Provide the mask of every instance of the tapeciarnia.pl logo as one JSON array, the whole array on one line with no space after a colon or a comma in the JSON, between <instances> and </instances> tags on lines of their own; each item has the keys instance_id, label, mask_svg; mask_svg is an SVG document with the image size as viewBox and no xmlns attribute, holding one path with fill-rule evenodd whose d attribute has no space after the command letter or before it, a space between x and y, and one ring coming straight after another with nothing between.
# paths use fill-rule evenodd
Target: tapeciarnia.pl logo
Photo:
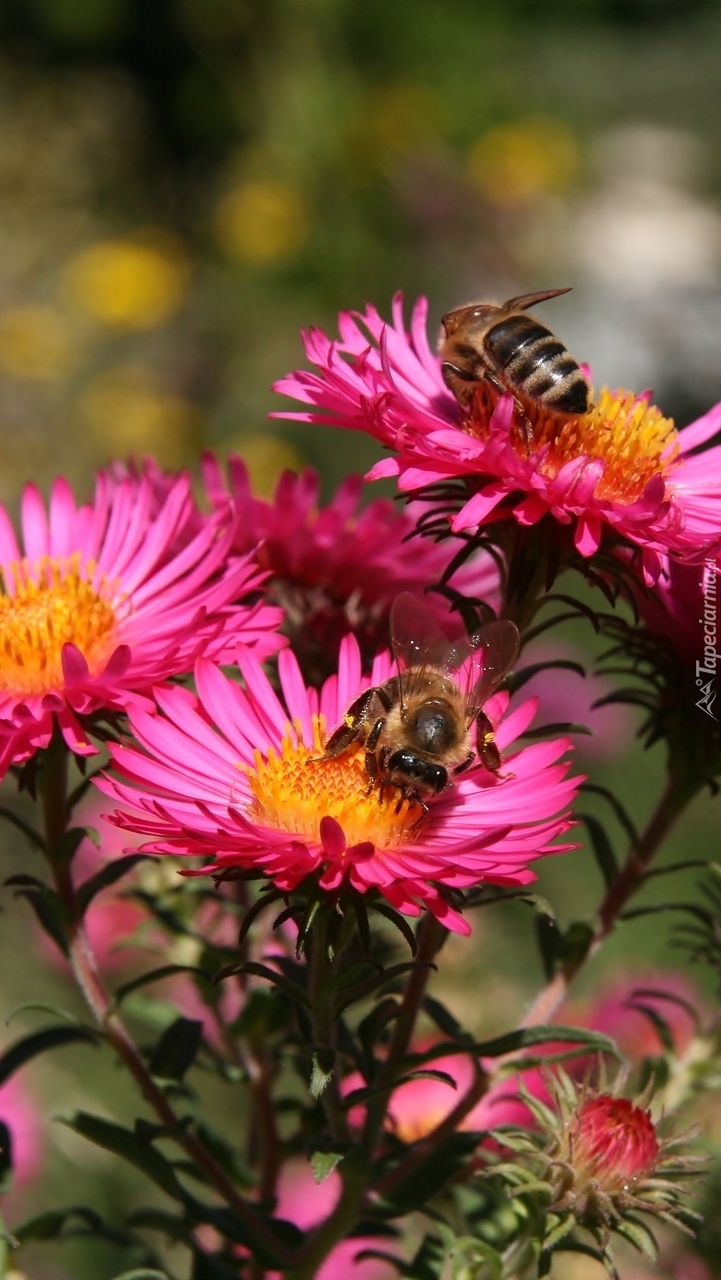
<instances>
[{"instance_id":1,"label":"tapeciarnia.pl logo","mask_svg":"<svg viewBox=\"0 0 721 1280\"><path fill-rule=\"evenodd\" d=\"M702 583L703 591L703 613L699 621L702 625L703 651L703 662L696 661L696 684L700 691L701 696L695 705L714 719L718 719L713 710L717 694L714 686L719 655L717 648L717 577L719 570L715 560L711 559L704 562Z\"/></svg>"}]
</instances>

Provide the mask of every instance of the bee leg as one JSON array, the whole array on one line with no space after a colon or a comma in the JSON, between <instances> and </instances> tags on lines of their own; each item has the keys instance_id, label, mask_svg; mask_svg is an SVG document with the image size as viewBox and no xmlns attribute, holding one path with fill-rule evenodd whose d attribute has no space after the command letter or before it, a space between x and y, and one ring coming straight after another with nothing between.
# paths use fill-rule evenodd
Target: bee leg
<instances>
[{"instance_id":1,"label":"bee leg","mask_svg":"<svg viewBox=\"0 0 721 1280\"><path fill-rule=\"evenodd\" d=\"M470 752L466 759L453 769L454 775L457 775L467 770L473 763L476 757L476 753Z\"/></svg>"},{"instance_id":2,"label":"bee leg","mask_svg":"<svg viewBox=\"0 0 721 1280\"><path fill-rule=\"evenodd\" d=\"M415 792L410 792L407 797L411 801L416 803L421 807L421 812L412 824L408 830L412 831L419 825L430 811L429 807L425 801Z\"/></svg>"},{"instance_id":3,"label":"bee leg","mask_svg":"<svg viewBox=\"0 0 721 1280\"><path fill-rule=\"evenodd\" d=\"M353 702L344 715L342 723L333 733L326 744L323 758L330 758L338 755L349 748L356 739L365 721L372 702L377 690L372 687L363 693Z\"/></svg>"},{"instance_id":4,"label":"bee leg","mask_svg":"<svg viewBox=\"0 0 721 1280\"><path fill-rule=\"evenodd\" d=\"M376 757L373 751L367 749L365 755L365 768L368 779L368 783L366 795L370 795L378 781L378 766ZM382 795L382 788L383 784L381 779L380 788L380 792Z\"/></svg>"},{"instance_id":5,"label":"bee leg","mask_svg":"<svg viewBox=\"0 0 721 1280\"><path fill-rule=\"evenodd\" d=\"M488 771L495 774L499 772L502 762L501 753L495 741L493 728L490 719L481 711L477 716L476 725L477 751L481 762Z\"/></svg>"}]
</instances>

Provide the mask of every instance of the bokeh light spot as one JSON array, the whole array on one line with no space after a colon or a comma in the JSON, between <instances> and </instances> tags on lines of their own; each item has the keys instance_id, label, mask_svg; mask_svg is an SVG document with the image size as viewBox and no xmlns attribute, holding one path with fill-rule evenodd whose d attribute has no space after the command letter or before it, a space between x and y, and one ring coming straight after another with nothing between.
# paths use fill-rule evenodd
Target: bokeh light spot
<instances>
[{"instance_id":1,"label":"bokeh light spot","mask_svg":"<svg viewBox=\"0 0 721 1280\"><path fill-rule=\"evenodd\" d=\"M66 267L64 277L67 294L74 302L95 318L110 326L131 329L153 328L170 319L182 306L189 275L189 265L182 251L175 245L155 245L120 239L89 246L74 256Z\"/></svg>"},{"instance_id":2,"label":"bokeh light spot","mask_svg":"<svg viewBox=\"0 0 721 1280\"><path fill-rule=\"evenodd\" d=\"M234 186L221 200L215 213L215 231L219 245L229 257L244 263L270 264L292 258L306 242L310 228L310 212L303 196L297 189L289 184L273 181L251 181Z\"/></svg>"},{"instance_id":3,"label":"bokeh light spot","mask_svg":"<svg viewBox=\"0 0 721 1280\"><path fill-rule=\"evenodd\" d=\"M488 202L502 206L526 203L540 197L565 191L575 178L579 161L579 148L574 133L565 122L549 117L530 116L499 126L482 135L473 146L468 159L468 170L471 180Z\"/></svg>"}]
</instances>

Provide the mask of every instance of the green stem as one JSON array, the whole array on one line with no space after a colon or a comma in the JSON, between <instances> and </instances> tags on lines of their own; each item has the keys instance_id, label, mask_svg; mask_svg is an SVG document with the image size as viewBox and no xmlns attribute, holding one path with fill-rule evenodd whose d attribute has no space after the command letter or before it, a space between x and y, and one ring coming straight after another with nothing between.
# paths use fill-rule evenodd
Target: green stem
<instances>
[{"instance_id":1,"label":"green stem","mask_svg":"<svg viewBox=\"0 0 721 1280\"><path fill-rule=\"evenodd\" d=\"M343 1144L348 1142L349 1136L347 1118L342 1105L338 1080L335 1003L331 981L341 953L331 957L329 945L332 918L329 910L320 909L310 938L309 981L314 1048L322 1070L330 1072L330 1078L319 1096L333 1140Z\"/></svg>"},{"instance_id":2,"label":"green stem","mask_svg":"<svg viewBox=\"0 0 721 1280\"><path fill-rule=\"evenodd\" d=\"M301 1255L299 1263L286 1273L288 1280L312 1280L334 1246L349 1235L358 1220L361 1206L368 1181L368 1170L360 1163L355 1163L352 1156L343 1163L343 1190L335 1209L311 1236Z\"/></svg>"},{"instance_id":3,"label":"green stem","mask_svg":"<svg viewBox=\"0 0 721 1280\"><path fill-rule=\"evenodd\" d=\"M373 1187L374 1196L384 1197L413 1173L415 1169L431 1156L436 1145L450 1134L456 1131L486 1092L488 1087L488 1076L476 1059L474 1063L474 1078L467 1091L448 1115L441 1121L421 1140L413 1145L407 1153L391 1171Z\"/></svg>"},{"instance_id":4,"label":"green stem","mask_svg":"<svg viewBox=\"0 0 721 1280\"><path fill-rule=\"evenodd\" d=\"M672 827L694 797L699 787L679 786L674 779L670 778L643 833L629 851L625 862L613 884L609 887L598 911L598 921L592 942L586 953L568 961L537 996L523 1020L522 1026L541 1025L550 1022L565 999L571 983L586 961L596 954L615 926L622 911L630 899L642 885L645 875Z\"/></svg>"},{"instance_id":5,"label":"green stem","mask_svg":"<svg viewBox=\"0 0 721 1280\"><path fill-rule=\"evenodd\" d=\"M430 912L426 912L418 932L418 948L416 958L416 967L411 971L399 1012L396 1018L388 1054L375 1084L379 1089L369 1099L362 1144L367 1152L372 1151L389 1104L392 1084L396 1078L412 1038L422 1002L432 970L431 963L447 935L447 930Z\"/></svg>"},{"instance_id":6,"label":"green stem","mask_svg":"<svg viewBox=\"0 0 721 1280\"><path fill-rule=\"evenodd\" d=\"M136 1082L142 1095L163 1124L174 1131L175 1140L204 1174L208 1182L235 1213L272 1250L279 1252L277 1241L253 1206L241 1196L209 1150L183 1123L150 1073L146 1063L115 1008L98 969L77 901L68 860L62 856L61 844L70 814L67 803L68 749L57 734L51 745L44 753L42 783L42 806L47 856L54 874L56 890L68 909L71 920L68 939L69 957L76 981L97 1023ZM292 1262L292 1255L288 1252L284 1261Z\"/></svg>"}]
</instances>

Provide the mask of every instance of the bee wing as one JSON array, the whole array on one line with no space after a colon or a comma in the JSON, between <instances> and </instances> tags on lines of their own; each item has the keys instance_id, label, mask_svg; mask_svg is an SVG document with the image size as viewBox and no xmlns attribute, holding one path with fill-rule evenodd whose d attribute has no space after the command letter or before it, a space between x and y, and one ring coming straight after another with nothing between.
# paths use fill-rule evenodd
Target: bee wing
<instances>
[{"instance_id":1,"label":"bee wing","mask_svg":"<svg viewBox=\"0 0 721 1280\"><path fill-rule=\"evenodd\" d=\"M448 650L442 665L449 675L455 674L465 700L467 724L471 724L484 703L514 665L520 648L520 638L517 626L509 620L497 620L488 624L466 640L459 641Z\"/></svg>"},{"instance_id":2,"label":"bee wing","mask_svg":"<svg viewBox=\"0 0 721 1280\"><path fill-rule=\"evenodd\" d=\"M409 681L399 681L400 700L402 705L404 692L410 695L415 678L421 683L423 671L430 666L442 666L448 651L448 638L442 630L434 612L422 598L406 591L398 596L392 605L390 617L390 635L392 652L400 673L411 670L414 674Z\"/></svg>"}]
</instances>

